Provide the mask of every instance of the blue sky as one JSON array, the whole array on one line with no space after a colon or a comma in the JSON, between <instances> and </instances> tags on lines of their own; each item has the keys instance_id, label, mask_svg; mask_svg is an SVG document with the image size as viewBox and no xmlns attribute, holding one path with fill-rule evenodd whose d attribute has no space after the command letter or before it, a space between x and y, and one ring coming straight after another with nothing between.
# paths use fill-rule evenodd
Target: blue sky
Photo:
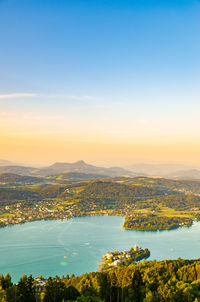
<instances>
[{"instance_id":1,"label":"blue sky","mask_svg":"<svg viewBox=\"0 0 200 302\"><path fill-rule=\"evenodd\" d=\"M92 141L96 138L100 144L104 138L111 141L118 138L112 136L117 133L122 140L126 137L129 143L135 138L144 140L148 138L158 140L164 136L166 140L175 137L186 141L192 137L198 138L200 127L198 122L200 65L200 2L191 0L170 1L166 0L105 1L101 0L45 1L4 0L0 2L0 109L2 116L0 124L4 135L10 135L15 129L15 137L22 133L22 128L26 130L26 135L32 134L37 127L26 123L26 116L40 121L37 132L60 133L67 139L69 134L78 140L85 139ZM71 126L63 121L70 120ZM60 119L64 119L59 128ZM55 122L47 124L46 120Z\"/></svg>"},{"instance_id":2,"label":"blue sky","mask_svg":"<svg viewBox=\"0 0 200 302\"><path fill-rule=\"evenodd\" d=\"M118 96L130 96L136 90L140 92L144 86L165 86L166 80L171 87L193 82L198 73L199 49L199 3L195 1L148 1L54 1L20 1L4 0L0 5L1 67L0 79L2 92L30 91L47 93L92 94Z\"/></svg>"}]
</instances>

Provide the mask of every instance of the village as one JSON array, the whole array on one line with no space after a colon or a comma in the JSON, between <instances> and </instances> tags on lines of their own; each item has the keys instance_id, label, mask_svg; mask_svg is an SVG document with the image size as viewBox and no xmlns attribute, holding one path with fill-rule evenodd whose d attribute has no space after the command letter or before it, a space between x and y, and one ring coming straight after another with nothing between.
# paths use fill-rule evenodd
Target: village
<instances>
[{"instance_id":1,"label":"village","mask_svg":"<svg viewBox=\"0 0 200 302\"><path fill-rule=\"evenodd\" d=\"M23 201L19 201L16 203L10 203L10 205L0 206L0 227L28 222L39 220L67 219L75 217L88 216L114 215L125 215L127 210L126 208L122 210L116 209L115 210L111 209L105 209L97 208L95 204L90 206L89 208L80 208L78 203L69 201L65 201L52 199L53 200L45 200L27 204Z\"/></svg>"}]
</instances>

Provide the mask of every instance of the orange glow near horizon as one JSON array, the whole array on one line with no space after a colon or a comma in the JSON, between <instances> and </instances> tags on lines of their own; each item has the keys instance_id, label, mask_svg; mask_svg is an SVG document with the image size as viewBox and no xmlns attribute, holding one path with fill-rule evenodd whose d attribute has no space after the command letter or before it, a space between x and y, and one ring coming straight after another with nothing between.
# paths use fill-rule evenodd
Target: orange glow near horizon
<instances>
[{"instance_id":1,"label":"orange glow near horizon","mask_svg":"<svg viewBox=\"0 0 200 302\"><path fill-rule=\"evenodd\" d=\"M188 164L195 167L200 164L200 100L200 40L199 36L200 20L200 1L194 1L46 1L31 1L31 10L25 1L4 1L0 1L0 28L3 43L0 48L1 65L0 70L0 158L23 164L44 166L57 162L71 162L82 160L95 165L110 166L123 166L135 163L149 163L158 162ZM37 25L34 17L37 16Z\"/></svg>"},{"instance_id":2,"label":"orange glow near horizon","mask_svg":"<svg viewBox=\"0 0 200 302\"><path fill-rule=\"evenodd\" d=\"M199 157L200 147L200 143L196 144L192 141L184 142L177 142L173 141L169 142L159 141L142 141L136 140L131 142L96 140L91 141L87 140L71 140L64 138L53 136L39 136L17 136L1 137L0 159L6 159L25 164L40 165L46 165L51 164L54 162L72 162L82 159L90 163L109 166L126 165L138 162L149 162L153 161L160 162L176 162L196 164L200 163Z\"/></svg>"},{"instance_id":3,"label":"orange glow near horizon","mask_svg":"<svg viewBox=\"0 0 200 302\"><path fill-rule=\"evenodd\" d=\"M131 102L123 111L123 107L115 105L106 107L106 101L100 105L104 106L99 109L96 102L87 104L81 107L74 103L71 109L69 104L57 105L56 102L52 102L52 108L46 107L35 98L34 111L30 110L33 102L22 103L19 107L17 102L11 102L14 107L8 102L3 104L5 108L0 110L0 159L6 159L23 164L44 166L58 161L67 162L73 162L82 159L92 164L111 166L122 166L131 164L137 162L169 162L190 163L194 165L200 164L199 153L200 155L200 143L199 134L200 128L198 112L193 110L189 116L188 111L181 115L174 111L160 111L158 115L156 111L157 106L154 104L155 113L141 108L134 112L134 106Z\"/></svg>"}]
</instances>

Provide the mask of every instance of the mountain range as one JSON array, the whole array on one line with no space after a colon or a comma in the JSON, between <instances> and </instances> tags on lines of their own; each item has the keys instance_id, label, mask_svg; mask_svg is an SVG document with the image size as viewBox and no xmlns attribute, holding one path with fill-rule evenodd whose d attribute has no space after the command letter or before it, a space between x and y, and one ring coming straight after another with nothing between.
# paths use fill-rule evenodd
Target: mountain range
<instances>
[{"instance_id":1,"label":"mountain range","mask_svg":"<svg viewBox=\"0 0 200 302\"><path fill-rule=\"evenodd\" d=\"M190 166L178 164L147 164L145 163L130 165L124 168L120 167L112 167L108 168L96 166L87 163L82 160L77 161L73 163L62 162L58 162L46 167L38 168L25 166L14 164L10 161L0 160L0 174L5 173L17 174L24 176L47 177L58 175L62 174L61 178L65 178L64 174L67 174L66 177L68 179L73 178L80 178L82 179L104 177L116 177L120 176L131 177L145 176L158 177L163 177L173 179L200 180L200 169L195 169ZM76 173L76 175L68 175L70 173Z\"/></svg>"},{"instance_id":2,"label":"mountain range","mask_svg":"<svg viewBox=\"0 0 200 302\"><path fill-rule=\"evenodd\" d=\"M140 164L136 164L127 166L126 168L131 171L135 173L137 173L155 177L162 177L174 179L183 179L200 180L200 170L196 169L195 169L191 166L187 165L175 164L150 164L142 163Z\"/></svg>"},{"instance_id":3,"label":"mountain range","mask_svg":"<svg viewBox=\"0 0 200 302\"><path fill-rule=\"evenodd\" d=\"M182 170L174 172L168 175L169 178L175 179L179 179L194 180L200 180L200 170L195 169L191 169L189 170Z\"/></svg>"},{"instance_id":4,"label":"mountain range","mask_svg":"<svg viewBox=\"0 0 200 302\"><path fill-rule=\"evenodd\" d=\"M138 176L138 174L130 171L123 168L117 167L113 167L109 168L99 167L89 164L86 163L82 160L81 160L74 163L56 163L47 167L41 168L37 168L21 166L0 166L0 173L13 173L15 174L29 176L46 177L54 175L72 172L82 173L89 174L99 174L102 176L108 176L112 177L119 176L126 176L133 177Z\"/></svg>"},{"instance_id":5,"label":"mountain range","mask_svg":"<svg viewBox=\"0 0 200 302\"><path fill-rule=\"evenodd\" d=\"M176 173L177 171L188 170L194 167L192 167L188 165L174 164L169 163L167 164L152 164L142 163L138 163L136 164L130 165L126 167L127 169L135 172L136 173L142 173L147 174L153 176L164 176L168 175L172 173Z\"/></svg>"}]
</instances>

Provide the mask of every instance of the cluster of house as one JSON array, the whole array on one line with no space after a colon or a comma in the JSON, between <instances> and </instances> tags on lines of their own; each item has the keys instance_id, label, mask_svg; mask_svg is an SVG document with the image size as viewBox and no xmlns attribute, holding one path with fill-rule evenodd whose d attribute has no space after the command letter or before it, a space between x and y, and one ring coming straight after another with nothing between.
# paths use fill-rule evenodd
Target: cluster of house
<instances>
[{"instance_id":1,"label":"cluster of house","mask_svg":"<svg viewBox=\"0 0 200 302\"><path fill-rule=\"evenodd\" d=\"M115 266L123 265L125 262L125 260L135 260L135 256L137 252L141 251L142 249L140 248L135 244L134 250L133 248L129 251L125 251L121 252L117 251L112 252L108 252L104 255L102 259L105 263L107 265L110 267ZM100 271L102 267L103 268L104 264L103 266L101 265Z\"/></svg>"},{"instance_id":2,"label":"cluster of house","mask_svg":"<svg viewBox=\"0 0 200 302\"><path fill-rule=\"evenodd\" d=\"M52 203L48 202L44 203L45 202L39 202L39 203L34 206L35 207L29 206L24 207L24 203L19 203L8 206L3 207L1 208L0 206L0 227L15 224L32 221L35 220L46 219L63 218L61 219L72 217L74 216L73 210L73 206L69 206L67 205L64 210L60 209L61 208L55 209L50 209L48 208L52 206Z\"/></svg>"}]
</instances>

